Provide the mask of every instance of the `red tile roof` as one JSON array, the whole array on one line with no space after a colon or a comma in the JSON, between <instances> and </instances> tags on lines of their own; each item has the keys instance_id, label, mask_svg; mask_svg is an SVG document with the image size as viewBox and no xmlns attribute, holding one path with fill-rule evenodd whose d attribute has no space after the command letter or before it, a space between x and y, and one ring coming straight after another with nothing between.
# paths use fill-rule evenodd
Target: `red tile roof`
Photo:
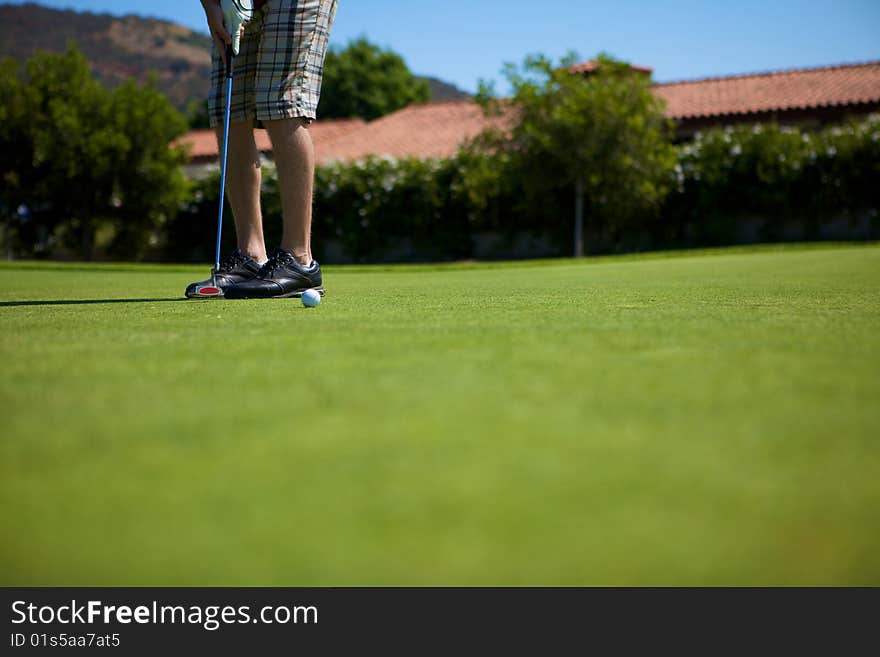
<instances>
[{"instance_id":1,"label":"red tile roof","mask_svg":"<svg viewBox=\"0 0 880 657\"><path fill-rule=\"evenodd\" d=\"M343 136L355 133L363 129L368 124L362 118L351 118L349 119L326 119L314 121L309 128L310 133L315 144L316 150L320 150L323 144L330 143Z\"/></svg>"},{"instance_id":2,"label":"red tile roof","mask_svg":"<svg viewBox=\"0 0 880 657\"><path fill-rule=\"evenodd\" d=\"M657 84L652 89L667 102L666 116L679 121L702 118L743 116L765 112L861 105L867 107L880 104L880 61L868 63ZM359 120L322 120L314 123L311 130L319 162L356 160L372 155L399 157L447 157L453 155L461 144L489 126L503 127L509 123L511 117L486 119L478 105L470 101L451 101L442 103L413 105L368 123ZM217 148L211 131L194 131L181 139L193 144L193 157L217 157ZM264 131L257 131L258 146L264 151L272 150Z\"/></svg>"},{"instance_id":3,"label":"red tile roof","mask_svg":"<svg viewBox=\"0 0 880 657\"><path fill-rule=\"evenodd\" d=\"M471 101L449 101L440 103L412 105L371 122L362 129L333 141L316 147L318 161L351 160L361 159L371 155L381 155L395 157L440 158L452 156L463 142L476 136L488 126L504 127L504 118L487 119L478 105Z\"/></svg>"},{"instance_id":4,"label":"red tile roof","mask_svg":"<svg viewBox=\"0 0 880 657\"><path fill-rule=\"evenodd\" d=\"M667 102L667 116L674 119L683 119L699 117L721 117L765 112L853 105L880 102L880 60L869 63L765 73L667 83L653 85L654 92Z\"/></svg>"},{"instance_id":5,"label":"red tile roof","mask_svg":"<svg viewBox=\"0 0 880 657\"><path fill-rule=\"evenodd\" d=\"M353 119L330 119L313 122L309 129L317 150L323 144L331 142L338 138L362 127L367 123L358 117ZM192 160L216 158L219 152L214 131L213 129L200 129L190 131L175 141L173 145L181 143L189 146L189 152ZM259 151L267 153L272 152L272 146L266 131L261 128L254 131L256 144Z\"/></svg>"}]
</instances>

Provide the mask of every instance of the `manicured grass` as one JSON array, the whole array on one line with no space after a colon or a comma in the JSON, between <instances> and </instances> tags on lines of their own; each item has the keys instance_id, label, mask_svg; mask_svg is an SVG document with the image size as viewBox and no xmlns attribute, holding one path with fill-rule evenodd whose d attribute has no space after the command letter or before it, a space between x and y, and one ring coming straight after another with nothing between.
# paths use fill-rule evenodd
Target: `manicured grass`
<instances>
[{"instance_id":1,"label":"manicured grass","mask_svg":"<svg viewBox=\"0 0 880 657\"><path fill-rule=\"evenodd\" d=\"M0 264L0 499L2 526L0 585L159 585L880 584L880 247L870 246L677 254L673 257L490 266L327 268L328 295L318 309L304 309L298 301L184 301L176 298L206 267Z\"/></svg>"}]
</instances>

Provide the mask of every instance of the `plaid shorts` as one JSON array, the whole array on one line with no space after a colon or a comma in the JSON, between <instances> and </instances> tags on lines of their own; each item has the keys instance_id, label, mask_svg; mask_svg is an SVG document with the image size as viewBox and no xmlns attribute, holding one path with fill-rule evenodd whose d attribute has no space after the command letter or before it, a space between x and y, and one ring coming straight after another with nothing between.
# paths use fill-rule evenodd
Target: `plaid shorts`
<instances>
[{"instance_id":1,"label":"plaid shorts","mask_svg":"<svg viewBox=\"0 0 880 657\"><path fill-rule=\"evenodd\" d=\"M269 0L261 9L255 10L254 18L246 27L242 36L239 53L234 59L231 122L252 122L259 126L263 121L297 118L315 119L320 93L324 62L330 30L336 12L337 0ZM212 126L222 125L225 106L226 80L223 62L215 47L212 56L211 88L208 101L209 118Z\"/></svg>"}]
</instances>

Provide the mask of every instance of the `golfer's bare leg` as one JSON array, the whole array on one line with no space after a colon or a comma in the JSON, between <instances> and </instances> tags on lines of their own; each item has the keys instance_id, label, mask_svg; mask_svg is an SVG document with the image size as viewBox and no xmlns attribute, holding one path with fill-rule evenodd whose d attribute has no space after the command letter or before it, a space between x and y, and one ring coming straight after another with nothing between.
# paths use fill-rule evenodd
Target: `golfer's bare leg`
<instances>
[{"instance_id":1,"label":"golfer's bare leg","mask_svg":"<svg viewBox=\"0 0 880 657\"><path fill-rule=\"evenodd\" d=\"M310 241L312 210L313 183L315 164L314 147L308 128L308 120L296 118L264 122L272 143L274 158L277 167L278 183L283 215L283 232L281 247L291 252L300 264L309 265L312 261Z\"/></svg>"},{"instance_id":2,"label":"golfer's bare leg","mask_svg":"<svg viewBox=\"0 0 880 657\"><path fill-rule=\"evenodd\" d=\"M261 174L259 151L256 146L253 129L250 122L230 123L229 146L227 161L227 170L226 191L235 221L238 248L260 263L267 259L263 231L260 204ZM222 127L217 128L218 150L222 149Z\"/></svg>"}]
</instances>

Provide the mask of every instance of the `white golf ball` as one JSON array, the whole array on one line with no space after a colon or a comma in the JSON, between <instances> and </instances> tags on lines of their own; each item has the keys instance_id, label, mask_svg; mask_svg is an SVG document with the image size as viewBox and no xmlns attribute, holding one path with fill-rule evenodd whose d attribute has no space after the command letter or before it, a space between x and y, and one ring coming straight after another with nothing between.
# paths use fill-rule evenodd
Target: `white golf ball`
<instances>
[{"instance_id":1,"label":"white golf ball","mask_svg":"<svg viewBox=\"0 0 880 657\"><path fill-rule=\"evenodd\" d=\"M318 306L321 302L321 297L320 293L315 290L310 289L303 292L301 299L302 303L305 307L313 307Z\"/></svg>"}]
</instances>

